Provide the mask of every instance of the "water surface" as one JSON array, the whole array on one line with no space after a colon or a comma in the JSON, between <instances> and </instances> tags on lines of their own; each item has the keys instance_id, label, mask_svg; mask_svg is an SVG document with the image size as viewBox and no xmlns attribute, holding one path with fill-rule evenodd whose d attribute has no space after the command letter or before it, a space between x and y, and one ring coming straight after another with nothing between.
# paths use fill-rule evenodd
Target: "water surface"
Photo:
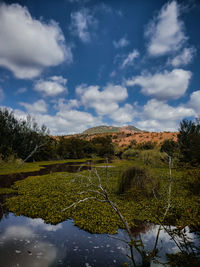
<instances>
[{"instance_id":1,"label":"water surface","mask_svg":"<svg viewBox=\"0 0 200 267\"><path fill-rule=\"evenodd\" d=\"M126 244L105 234L91 234L74 226L73 221L68 220L56 225L45 224L42 219L33 219L22 216L15 216L13 213L3 214L0 224L0 266L5 267L21 266L22 267L49 267L66 266L79 267L100 266L104 267L121 266L125 262L129 261L126 255L129 252ZM158 226L148 224L135 230L135 237L140 233L147 250L151 250L155 242ZM179 251L177 247L166 232L162 229L158 243L159 253L162 261L166 262L165 253L175 253ZM119 230L117 235L114 235L114 237L125 239L127 238L126 234L124 230ZM191 239L195 240L195 234L188 233ZM139 258L136 254L136 262L139 262ZM151 266L163 266L152 263Z\"/></svg>"}]
</instances>

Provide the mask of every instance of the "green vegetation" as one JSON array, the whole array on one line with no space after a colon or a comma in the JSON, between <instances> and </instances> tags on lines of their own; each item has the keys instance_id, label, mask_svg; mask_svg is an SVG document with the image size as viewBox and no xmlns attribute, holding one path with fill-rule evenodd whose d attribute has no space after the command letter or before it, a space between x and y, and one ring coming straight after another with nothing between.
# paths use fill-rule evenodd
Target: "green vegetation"
<instances>
[{"instance_id":1,"label":"green vegetation","mask_svg":"<svg viewBox=\"0 0 200 267\"><path fill-rule=\"evenodd\" d=\"M185 163L189 163L192 165L197 166L200 162L200 119L196 119L195 123L194 121L183 120L180 124L179 132L178 137L178 143L181 155L180 160Z\"/></svg>"},{"instance_id":2,"label":"green vegetation","mask_svg":"<svg viewBox=\"0 0 200 267\"><path fill-rule=\"evenodd\" d=\"M54 148L54 141L48 134L47 128L44 125L40 128L35 121L28 116L26 120L17 120L14 116L13 112L11 112L6 109L0 109L0 141L1 139L0 148L0 156L2 160L10 160L10 157L17 158L25 159L33 161L52 159L54 158L52 151L53 146Z\"/></svg>"},{"instance_id":3,"label":"green vegetation","mask_svg":"<svg viewBox=\"0 0 200 267\"><path fill-rule=\"evenodd\" d=\"M62 213L63 209L69 206L78 199L94 195L89 192L80 198L79 192L85 191L86 178L89 174L88 170L79 174L61 173L56 173L49 175L30 177L24 180L16 182L12 187L19 195L7 199L6 206L12 211L18 215L22 214L31 217L43 218L47 222L55 224L71 217L79 227L94 233L115 233L119 227L123 227L116 214L107 203L100 203L94 200L90 200L79 204L76 208L68 209ZM121 195L117 194L119 187L119 181L123 176L124 171L128 168L138 166L139 160L133 161L118 161L111 164L115 167L106 169L99 168L98 172L102 179L102 184L109 194L111 199L117 204L125 218L133 225L135 219L143 221L150 221L158 223L165 211L168 185L168 167L147 167L145 172L148 182L146 187L145 182L145 178L139 183L139 187L133 183L132 189ZM184 173L184 169L173 169L172 204L165 222L171 224L181 227L188 225L194 228L199 227L200 217L200 198L197 194L188 196L189 192L186 186L187 181L183 181ZM152 184L158 193L156 199L150 192ZM146 197L141 197L144 192L147 192ZM140 167L145 165L140 161ZM96 179L94 175L93 179Z\"/></svg>"},{"instance_id":4,"label":"green vegetation","mask_svg":"<svg viewBox=\"0 0 200 267\"><path fill-rule=\"evenodd\" d=\"M70 138L66 138L62 137L58 143L57 148L57 153L59 157L59 158L68 159L79 159L87 157L97 156L101 157L106 156L110 157L110 156L114 155L114 149L110 135L105 137L96 137L89 141L77 138L72 137Z\"/></svg>"},{"instance_id":5,"label":"green vegetation","mask_svg":"<svg viewBox=\"0 0 200 267\"><path fill-rule=\"evenodd\" d=\"M166 152L169 156L174 157L178 152L178 143L172 140L168 139L164 141L161 146L160 151L162 152Z\"/></svg>"},{"instance_id":6,"label":"green vegetation","mask_svg":"<svg viewBox=\"0 0 200 267\"><path fill-rule=\"evenodd\" d=\"M72 138L65 138L63 137L57 140L49 135L47 129L44 125L40 128L34 120L29 116L28 116L26 120L17 120L12 112L11 112L6 109L0 109L0 141L1 139L0 148L0 162L4 161L9 163L13 162L14 164L16 159L20 159L26 161L32 162L33 161L49 160L68 159L79 159L87 157L99 156L103 156L105 155L110 156L114 154L114 151L112 143L111 137L108 136L104 137L97 137L90 141L85 140L80 138L70 137Z\"/></svg>"},{"instance_id":7,"label":"green vegetation","mask_svg":"<svg viewBox=\"0 0 200 267\"><path fill-rule=\"evenodd\" d=\"M92 157L94 158L75 159L56 160L52 161L48 161L30 162L26 162L22 165L21 163L22 162L17 160L13 162L1 162L0 165L0 175L16 173L27 172L38 171L43 168L44 165L58 164L74 162L96 161L103 159L99 157Z\"/></svg>"},{"instance_id":8,"label":"green vegetation","mask_svg":"<svg viewBox=\"0 0 200 267\"><path fill-rule=\"evenodd\" d=\"M83 132L83 134L88 134L93 135L91 134L105 133L109 133L120 132L121 130L121 128L120 127L116 127L103 125L101 126L93 127L88 129ZM125 130L135 131L137 132L142 131L134 126L129 125L125 127L127 129Z\"/></svg>"},{"instance_id":9,"label":"green vegetation","mask_svg":"<svg viewBox=\"0 0 200 267\"><path fill-rule=\"evenodd\" d=\"M136 148L142 150L147 150L154 149L156 145L156 143L155 142L147 141L148 142L144 142L136 145Z\"/></svg>"},{"instance_id":10,"label":"green vegetation","mask_svg":"<svg viewBox=\"0 0 200 267\"><path fill-rule=\"evenodd\" d=\"M89 134L104 133L108 133L117 132L119 131L119 127L107 126L103 125L101 126L93 127L88 129L83 132L83 134Z\"/></svg>"},{"instance_id":11,"label":"green vegetation","mask_svg":"<svg viewBox=\"0 0 200 267\"><path fill-rule=\"evenodd\" d=\"M118 191L119 194L124 194L126 198L127 197L134 197L135 200L142 199L146 198L144 197L150 198L155 194L158 192L159 187L159 183L155 178L150 175L147 169L133 166L126 169L125 170L119 180L119 184Z\"/></svg>"},{"instance_id":12,"label":"green vegetation","mask_svg":"<svg viewBox=\"0 0 200 267\"><path fill-rule=\"evenodd\" d=\"M170 141L162 143L161 150L165 152L160 152L160 148L153 143L149 142L144 143L138 147L138 143L134 142L131 147L122 151L117 151L118 154L123 153L123 157L129 160L115 160L112 164L113 168L98 168L98 172L102 180L102 185L107 191L113 202L117 204L122 213L128 222L133 225L135 219L143 221L145 220L159 223L159 218L162 218L166 207L167 192L169 183L168 166L168 155L181 155L180 161L190 163L194 166L176 164L173 169L172 200L171 206L164 223L182 227L187 225L193 227L193 229L198 229L200 225L200 199L199 194L200 182L199 169L196 167L199 161L198 146L199 138L199 123L182 122L178 139L178 145ZM8 199L5 205L12 211L17 214L23 214L27 216L43 218L47 222L55 224L69 218L74 219L76 225L91 232L106 233L114 233L122 225L117 216L108 203L102 203L92 200L82 203L74 209L68 209L63 212L62 210L70 205L75 201L81 198L79 192L83 192L87 183L87 178L91 173L88 171L84 171L78 174L62 173L55 173L47 175L34 177L30 177L24 180L16 182L11 189L2 189L1 194L6 194L14 192L19 194ZM111 136L103 137L94 137L91 141L75 138L61 138L60 142L55 141L54 149L56 157L61 158L71 158L66 161L37 162L27 163L20 165L20 160L10 164L9 162L1 164L0 169L1 174L39 170L41 166L54 163L74 161L84 161L86 156L91 157L95 155L102 156L113 156L115 152L111 140ZM190 158L186 159L186 143L189 149L195 149ZM94 193L88 192L82 197L92 197ZM13 118L11 114L6 113L9 118L8 121ZM93 173L94 182L97 177ZM15 150L10 145L12 152ZM194 141L190 140L194 137Z\"/></svg>"}]
</instances>

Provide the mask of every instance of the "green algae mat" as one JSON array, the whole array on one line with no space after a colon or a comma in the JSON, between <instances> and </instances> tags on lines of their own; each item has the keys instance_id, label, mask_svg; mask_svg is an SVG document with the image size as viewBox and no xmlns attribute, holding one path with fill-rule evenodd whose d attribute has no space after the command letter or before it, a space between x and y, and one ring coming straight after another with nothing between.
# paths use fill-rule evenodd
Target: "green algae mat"
<instances>
[{"instance_id":1,"label":"green algae mat","mask_svg":"<svg viewBox=\"0 0 200 267\"><path fill-rule=\"evenodd\" d=\"M67 207L81 199L94 196L94 192L86 192L89 175L93 182L94 190L98 181L93 172L87 171L83 171L75 174L69 173L55 173L47 175L30 177L15 183L10 190L18 195L8 198L4 205L11 211L18 215L23 215L34 218L42 218L48 223L56 224L70 218L74 220L74 222L77 226L93 233L116 233L117 229L123 226L117 215L108 203L102 203L92 199L79 204L75 207L62 211ZM102 186L106 189L111 200L116 203L121 212L130 225L134 226L134 220L149 221L156 223L161 221L167 205L168 181L168 168L152 168L148 171L159 180L160 186L159 193L156 197L146 197L141 193L140 197L135 198L135 192L131 192L128 196L117 194L119 180L123 172L126 168L135 164L134 162L126 161L119 161L112 164L113 168L97 168L98 173L101 178ZM200 197L197 195L189 195L187 190L184 185L183 174L183 170L172 170L173 178L174 179L172 187L171 206L166 219L165 223L182 227L186 225L193 226L197 226L200 220Z\"/></svg>"}]
</instances>

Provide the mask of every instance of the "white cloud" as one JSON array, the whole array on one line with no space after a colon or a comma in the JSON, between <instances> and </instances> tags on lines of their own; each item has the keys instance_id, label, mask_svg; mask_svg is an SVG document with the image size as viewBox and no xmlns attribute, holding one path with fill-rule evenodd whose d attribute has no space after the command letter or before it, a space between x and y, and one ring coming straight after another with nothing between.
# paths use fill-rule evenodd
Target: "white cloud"
<instances>
[{"instance_id":1,"label":"white cloud","mask_svg":"<svg viewBox=\"0 0 200 267\"><path fill-rule=\"evenodd\" d=\"M4 93L1 87L0 90L0 101L2 101L4 97Z\"/></svg>"},{"instance_id":2,"label":"white cloud","mask_svg":"<svg viewBox=\"0 0 200 267\"><path fill-rule=\"evenodd\" d=\"M20 105L23 106L24 106L28 113L46 113L48 108L48 106L44 100L41 99L31 104L23 102L20 102Z\"/></svg>"},{"instance_id":3,"label":"white cloud","mask_svg":"<svg viewBox=\"0 0 200 267\"><path fill-rule=\"evenodd\" d=\"M128 55L124 60L122 64L121 68L125 68L126 66L133 65L134 60L138 57L139 57L139 52L135 49L130 53Z\"/></svg>"},{"instance_id":4,"label":"white cloud","mask_svg":"<svg viewBox=\"0 0 200 267\"><path fill-rule=\"evenodd\" d=\"M77 108L79 107L79 103L77 99L70 99L66 104L65 99L61 98L61 100L60 98L55 106L54 104L54 108L58 110L63 111L63 110L65 111L73 108Z\"/></svg>"},{"instance_id":5,"label":"white cloud","mask_svg":"<svg viewBox=\"0 0 200 267\"><path fill-rule=\"evenodd\" d=\"M35 228L39 228L46 231L55 232L58 230L62 229L63 227L64 226L60 223L56 225L48 224L45 223L43 219L38 218L32 219L30 220L28 217L27 221L28 225L30 225Z\"/></svg>"},{"instance_id":6,"label":"white cloud","mask_svg":"<svg viewBox=\"0 0 200 267\"><path fill-rule=\"evenodd\" d=\"M190 99L188 103L188 106L192 108L196 111L196 115L200 115L200 90L196 91L195 91L190 95Z\"/></svg>"},{"instance_id":7,"label":"white cloud","mask_svg":"<svg viewBox=\"0 0 200 267\"><path fill-rule=\"evenodd\" d=\"M19 88L16 92L15 94L22 94L26 92L27 90L27 88L23 87L21 88Z\"/></svg>"},{"instance_id":8,"label":"white cloud","mask_svg":"<svg viewBox=\"0 0 200 267\"><path fill-rule=\"evenodd\" d=\"M116 49L121 48L128 46L130 42L128 41L126 37L123 37L117 41L113 41L113 44Z\"/></svg>"},{"instance_id":9,"label":"white cloud","mask_svg":"<svg viewBox=\"0 0 200 267\"><path fill-rule=\"evenodd\" d=\"M13 110L9 108L9 110L14 112L15 116L19 119L26 120L27 114L31 115L40 126L44 124L49 129L51 134L58 135L63 135L76 133L80 133L85 130L89 127L93 127L98 125L102 125L101 117L94 117L91 113L75 109L78 104L74 98L65 103L64 99L59 99L57 105L54 106L57 110L55 114L51 115L47 113L47 104L42 100L36 102L31 104L27 103L19 103L26 108L27 112L21 111L23 110L17 109Z\"/></svg>"},{"instance_id":10,"label":"white cloud","mask_svg":"<svg viewBox=\"0 0 200 267\"><path fill-rule=\"evenodd\" d=\"M164 121L180 120L181 119L184 117L194 116L195 114L194 110L193 109L182 106L173 107L169 105L163 101L159 101L155 99L150 99L144 107L143 110L143 116L147 117L146 118Z\"/></svg>"},{"instance_id":11,"label":"white cloud","mask_svg":"<svg viewBox=\"0 0 200 267\"><path fill-rule=\"evenodd\" d=\"M114 111L118 109L118 103L125 100L128 96L127 90L126 88L119 85L108 84L106 87L105 86L101 92L99 86L91 86L81 85L76 88L76 91L79 95L81 99L82 104L86 107L90 107L94 108L99 115L104 115L109 114Z\"/></svg>"},{"instance_id":12,"label":"white cloud","mask_svg":"<svg viewBox=\"0 0 200 267\"><path fill-rule=\"evenodd\" d=\"M195 51L195 49L191 47L189 48L183 48L185 49L181 53L170 60L169 59L168 64L170 64L175 67L182 65L186 65L190 63L192 61Z\"/></svg>"},{"instance_id":13,"label":"white cloud","mask_svg":"<svg viewBox=\"0 0 200 267\"><path fill-rule=\"evenodd\" d=\"M61 63L65 60L68 62L72 62L72 54L69 47L68 49L65 45L65 38L59 26L55 21L51 21L47 25L47 23L32 18L27 8L23 7L18 4L14 4L8 5L4 4L0 4L0 46L0 65L12 71L17 78L28 79L38 76L45 67L55 66Z\"/></svg>"},{"instance_id":14,"label":"white cloud","mask_svg":"<svg viewBox=\"0 0 200 267\"><path fill-rule=\"evenodd\" d=\"M45 80L41 79L36 82L34 88L37 91L42 93L47 96L51 96L51 97L55 96L64 92L67 92L67 88L65 86L67 82L67 79L65 79L61 76L52 76L51 78L50 76L48 80Z\"/></svg>"},{"instance_id":15,"label":"white cloud","mask_svg":"<svg viewBox=\"0 0 200 267\"><path fill-rule=\"evenodd\" d=\"M183 118L188 117L195 116L196 113L193 109L186 106L180 105L176 107L173 107L169 105L163 101L159 101L155 99L151 99L142 107L142 111L138 113L139 118L139 122L137 123L137 127L138 127L145 130L152 131L176 131L178 128L179 123Z\"/></svg>"},{"instance_id":16,"label":"white cloud","mask_svg":"<svg viewBox=\"0 0 200 267\"><path fill-rule=\"evenodd\" d=\"M131 79L126 81L127 85L130 86L138 85L142 87L142 93L152 96L158 99L164 100L171 99L176 99L184 95L188 87L190 79L192 75L191 71L187 71L182 69L175 69L170 72L166 71L162 73L157 73L153 75L149 74L143 74L140 76L134 77Z\"/></svg>"},{"instance_id":17,"label":"white cloud","mask_svg":"<svg viewBox=\"0 0 200 267\"><path fill-rule=\"evenodd\" d=\"M119 124L121 125L123 124L132 122L134 116L134 112L133 107L129 104L125 104L124 106L119 108L113 112L112 113L111 112L109 117L113 120L114 120L114 122Z\"/></svg>"},{"instance_id":18,"label":"white cloud","mask_svg":"<svg viewBox=\"0 0 200 267\"><path fill-rule=\"evenodd\" d=\"M86 43L89 42L90 42L91 38L90 28L94 27L97 25L97 21L94 17L89 11L88 9L84 8L79 11L71 13L71 21L70 30L72 34L79 37L81 41Z\"/></svg>"},{"instance_id":19,"label":"white cloud","mask_svg":"<svg viewBox=\"0 0 200 267\"><path fill-rule=\"evenodd\" d=\"M184 33L183 24L179 19L179 7L176 1L171 1L163 6L160 12L156 18L148 25L147 30L145 34L148 39L149 37L148 50L149 54L153 56L158 56L167 54L171 52L174 52L180 49L180 48L187 39Z\"/></svg>"},{"instance_id":20,"label":"white cloud","mask_svg":"<svg viewBox=\"0 0 200 267\"><path fill-rule=\"evenodd\" d=\"M67 135L65 134L76 133L80 133L89 127L98 126L96 125L102 124L101 120L97 117L95 117L91 114L90 113L73 109L72 110L68 109L68 110L63 111L58 111L55 116L52 116L47 114L36 116L35 115L36 120L40 125L45 124L50 130L52 134Z\"/></svg>"}]
</instances>

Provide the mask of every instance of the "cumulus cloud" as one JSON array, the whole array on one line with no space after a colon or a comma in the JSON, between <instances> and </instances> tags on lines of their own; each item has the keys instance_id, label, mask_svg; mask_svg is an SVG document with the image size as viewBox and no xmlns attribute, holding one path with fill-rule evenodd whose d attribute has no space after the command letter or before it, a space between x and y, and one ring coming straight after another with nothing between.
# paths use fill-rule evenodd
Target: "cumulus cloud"
<instances>
[{"instance_id":1,"label":"cumulus cloud","mask_svg":"<svg viewBox=\"0 0 200 267\"><path fill-rule=\"evenodd\" d=\"M155 99L150 99L144 107L143 110L143 116L147 117L146 118L165 121L178 120L182 119L184 117L188 117L196 115L193 109L182 106L173 107L169 105L163 101L159 101Z\"/></svg>"},{"instance_id":2,"label":"cumulus cloud","mask_svg":"<svg viewBox=\"0 0 200 267\"><path fill-rule=\"evenodd\" d=\"M149 74L143 74L139 76L134 77L125 83L129 86L139 85L142 89L142 93L149 95L161 100L174 99L176 99L184 95L188 87L190 79L192 75L191 71L187 71L182 69L175 69L170 72L171 71L166 71L162 73L157 73L153 75Z\"/></svg>"},{"instance_id":3,"label":"cumulus cloud","mask_svg":"<svg viewBox=\"0 0 200 267\"><path fill-rule=\"evenodd\" d=\"M26 109L28 113L46 113L48 109L48 106L44 100L41 99L31 104L23 102L20 102L20 105L24 107L26 108L24 109Z\"/></svg>"},{"instance_id":4,"label":"cumulus cloud","mask_svg":"<svg viewBox=\"0 0 200 267\"><path fill-rule=\"evenodd\" d=\"M41 79L36 82L34 88L37 91L44 94L45 96L49 96L51 97L56 96L59 94L64 93L62 92L67 92L66 83L67 83L67 79L66 79L61 76L51 76L53 77L49 77L49 79L45 80Z\"/></svg>"},{"instance_id":5,"label":"cumulus cloud","mask_svg":"<svg viewBox=\"0 0 200 267\"><path fill-rule=\"evenodd\" d=\"M176 1L171 1L163 6L160 12L156 18L149 24L145 33L146 37L149 39L148 46L148 53L153 56L158 56L167 54L171 52L174 52L180 49L180 48L187 39L184 32L184 27L183 23L179 19L179 7Z\"/></svg>"},{"instance_id":6,"label":"cumulus cloud","mask_svg":"<svg viewBox=\"0 0 200 267\"><path fill-rule=\"evenodd\" d=\"M121 68L125 68L126 66L133 65L134 61L138 56L139 58L139 52L135 49L130 53L128 55L124 60L122 64Z\"/></svg>"},{"instance_id":7,"label":"cumulus cloud","mask_svg":"<svg viewBox=\"0 0 200 267\"><path fill-rule=\"evenodd\" d=\"M90 12L89 9L84 8L76 12L72 12L71 15L71 21L70 30L72 34L79 37L81 41L85 43L90 42L91 38L90 28L96 27L97 23L97 21L94 17Z\"/></svg>"},{"instance_id":8,"label":"cumulus cloud","mask_svg":"<svg viewBox=\"0 0 200 267\"><path fill-rule=\"evenodd\" d=\"M13 110L9 108L9 110L13 111L15 115L18 119L26 119L28 114L35 119L37 123L41 126L44 124L49 129L51 134L58 135L64 135L69 134L80 133L89 127L93 127L99 125L103 125L100 117L93 116L91 113L76 109L80 105L76 99L71 99L67 101L63 99L59 99L55 105L53 106L55 110L54 114L50 115L48 112L48 106L44 100L40 100L33 103L23 103L25 102L18 103L22 106L25 107L26 111L20 110L22 109L17 109Z\"/></svg>"},{"instance_id":9,"label":"cumulus cloud","mask_svg":"<svg viewBox=\"0 0 200 267\"><path fill-rule=\"evenodd\" d=\"M130 42L129 42L125 36L123 37L117 41L113 41L113 44L116 49L123 48L129 45Z\"/></svg>"},{"instance_id":10,"label":"cumulus cloud","mask_svg":"<svg viewBox=\"0 0 200 267\"><path fill-rule=\"evenodd\" d=\"M124 106L119 108L110 114L110 118L116 123L120 124L121 125L123 124L132 122L134 117L134 112L133 107L129 104L125 104Z\"/></svg>"},{"instance_id":11,"label":"cumulus cloud","mask_svg":"<svg viewBox=\"0 0 200 267\"><path fill-rule=\"evenodd\" d=\"M108 85L104 87L102 91L100 90L99 86L91 86L81 85L76 88L76 93L80 96L81 102L85 107L89 107L94 108L99 115L104 115L109 114L118 109L118 103L125 100L128 96L127 90L126 88L119 85L108 84Z\"/></svg>"},{"instance_id":12,"label":"cumulus cloud","mask_svg":"<svg viewBox=\"0 0 200 267\"><path fill-rule=\"evenodd\" d=\"M182 52L178 55L168 61L168 64L173 65L171 66L177 67L181 65L185 65L189 64L192 60L195 52L195 49L191 47L189 48L184 48Z\"/></svg>"},{"instance_id":13,"label":"cumulus cloud","mask_svg":"<svg viewBox=\"0 0 200 267\"><path fill-rule=\"evenodd\" d=\"M192 108L196 111L196 115L200 115L200 90L196 91L195 91L190 95L190 99L188 103L188 106Z\"/></svg>"},{"instance_id":14,"label":"cumulus cloud","mask_svg":"<svg viewBox=\"0 0 200 267\"><path fill-rule=\"evenodd\" d=\"M54 20L47 23L32 18L27 8L23 7L18 4L14 4L8 5L4 4L0 4L0 46L0 65L12 71L17 78L26 79L30 79L39 75L44 68L57 65L61 63L65 60L68 62L72 62L72 54L70 48L65 46L65 38L58 24Z\"/></svg>"},{"instance_id":15,"label":"cumulus cloud","mask_svg":"<svg viewBox=\"0 0 200 267\"><path fill-rule=\"evenodd\" d=\"M153 131L174 131L178 129L179 121L186 117L196 116L195 115L195 111L191 108L186 106L180 105L176 107L173 107L169 105L164 101L159 101L155 99L151 99L146 103L142 109L142 111L137 114L141 117L139 121L136 126L146 130Z\"/></svg>"},{"instance_id":16,"label":"cumulus cloud","mask_svg":"<svg viewBox=\"0 0 200 267\"><path fill-rule=\"evenodd\" d=\"M76 99L72 99L68 100L67 104L64 98L60 98L54 106L55 109L58 110L62 111L63 110L68 110L74 108L78 108L79 106L79 101Z\"/></svg>"},{"instance_id":17,"label":"cumulus cloud","mask_svg":"<svg viewBox=\"0 0 200 267\"><path fill-rule=\"evenodd\" d=\"M67 135L65 134L75 133L79 133L83 131L89 127L98 126L96 125L102 124L100 119L87 112L77 110L73 109L67 109L64 111L59 111L53 116L46 114L38 116L35 116L36 120L40 125L45 124L50 130L52 134Z\"/></svg>"}]
</instances>

